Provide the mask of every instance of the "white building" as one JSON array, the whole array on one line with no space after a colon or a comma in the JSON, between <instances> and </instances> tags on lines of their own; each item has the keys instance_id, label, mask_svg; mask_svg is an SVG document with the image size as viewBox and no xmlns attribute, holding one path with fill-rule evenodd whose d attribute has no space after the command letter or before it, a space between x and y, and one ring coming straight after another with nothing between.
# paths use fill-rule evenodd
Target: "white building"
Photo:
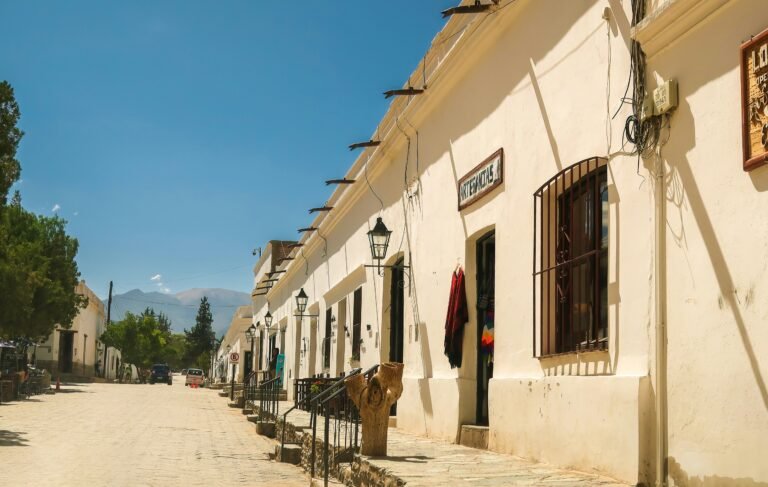
<instances>
[{"instance_id":1,"label":"white building","mask_svg":"<svg viewBox=\"0 0 768 487\"><path fill-rule=\"evenodd\" d=\"M425 91L397 97L350 169L297 244L277 260L267 251L255 267L253 321L262 325L268 312L274 320L261 348L278 347L285 357L287 391L293 378L325 374L336 376L358 364L364 368L383 361L405 362L404 391L397 408L397 427L414 433L459 442L465 425L487 427L489 449L566 467L598 471L628 482L685 485L759 485L768 481L764 452L768 451L768 329L763 325L768 303L759 297L768 284L764 268L768 221L760 216L768 183L768 168L761 167L767 145L751 147L752 171L743 171L742 129L763 120L763 113L742 105L740 44L768 28L768 10L760 0L670 0L649 2L645 14L618 0L504 0L480 13L452 15L404 86ZM680 105L642 126L653 136L643 157L633 155L632 107L621 99L634 96L631 69L645 77L648 95L665 81L677 80ZM465 274L468 319L461 335L447 337L462 352L461 365L453 368L445 354L447 315L452 276L459 267ZM392 233L381 272L375 268L367 235L380 219ZM758 84L768 79L768 40L764 64L759 37L744 64ZM297 318L296 297L302 288L310 301L304 319ZM648 57L631 56L635 37Z\"/></svg>"}]
</instances>

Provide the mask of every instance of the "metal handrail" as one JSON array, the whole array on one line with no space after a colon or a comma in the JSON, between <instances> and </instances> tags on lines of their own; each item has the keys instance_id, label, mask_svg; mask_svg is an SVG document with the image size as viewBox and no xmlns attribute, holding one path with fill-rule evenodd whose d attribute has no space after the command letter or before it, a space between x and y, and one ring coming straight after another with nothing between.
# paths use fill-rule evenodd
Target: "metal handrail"
<instances>
[{"instance_id":1,"label":"metal handrail","mask_svg":"<svg viewBox=\"0 0 768 487\"><path fill-rule=\"evenodd\" d=\"M256 389L260 391L259 398L260 403L259 412L259 423L263 423L263 418L265 407L265 402L267 403L267 407L273 415L276 423L279 406L277 403L277 395L274 395L275 385L281 385L280 376L262 383ZM279 395L279 389L277 394Z\"/></svg>"}]
</instances>

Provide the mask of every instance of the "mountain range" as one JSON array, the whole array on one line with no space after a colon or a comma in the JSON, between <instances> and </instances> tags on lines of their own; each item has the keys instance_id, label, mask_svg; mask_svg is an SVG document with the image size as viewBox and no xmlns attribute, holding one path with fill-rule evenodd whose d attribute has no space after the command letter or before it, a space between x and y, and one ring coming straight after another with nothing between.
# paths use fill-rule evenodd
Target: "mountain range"
<instances>
[{"instance_id":1,"label":"mountain range","mask_svg":"<svg viewBox=\"0 0 768 487\"><path fill-rule=\"evenodd\" d=\"M201 298L207 295L213 317L213 327L217 336L222 336L226 331L238 306L250 304L251 299L249 294L231 290L216 288L195 288L173 294L166 294L158 292L143 292L137 288L122 294L113 295L111 318L112 322L121 320L127 312L140 313L149 307L168 316L171 322L172 329L176 332L181 332L185 329L190 330L194 325Z\"/></svg>"}]
</instances>

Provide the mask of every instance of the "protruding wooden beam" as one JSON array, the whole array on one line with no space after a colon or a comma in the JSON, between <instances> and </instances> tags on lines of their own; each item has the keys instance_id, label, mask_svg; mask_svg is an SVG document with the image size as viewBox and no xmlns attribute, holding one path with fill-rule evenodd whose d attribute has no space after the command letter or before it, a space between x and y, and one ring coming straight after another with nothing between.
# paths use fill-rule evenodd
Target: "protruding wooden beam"
<instances>
[{"instance_id":1,"label":"protruding wooden beam","mask_svg":"<svg viewBox=\"0 0 768 487\"><path fill-rule=\"evenodd\" d=\"M406 88L408 89L401 89L389 90L384 92L385 100L394 96L408 96L417 95L421 94L425 92L425 88L419 89L411 87Z\"/></svg>"},{"instance_id":2,"label":"protruding wooden beam","mask_svg":"<svg viewBox=\"0 0 768 487\"><path fill-rule=\"evenodd\" d=\"M486 11L490 9L492 5L497 5L499 0L492 0L493 4L484 4L479 1L481 0L475 0L475 3L472 5L452 7L441 12L444 19L445 18L457 14L469 14L480 13Z\"/></svg>"},{"instance_id":3,"label":"protruding wooden beam","mask_svg":"<svg viewBox=\"0 0 768 487\"><path fill-rule=\"evenodd\" d=\"M333 207L325 206L321 207L319 207L310 209L309 212L310 214L318 212L322 212L329 211L333 209Z\"/></svg>"},{"instance_id":4,"label":"protruding wooden beam","mask_svg":"<svg viewBox=\"0 0 768 487\"><path fill-rule=\"evenodd\" d=\"M298 229L299 234L300 233L309 232L313 232L319 229L316 227L305 227L307 228L302 228Z\"/></svg>"},{"instance_id":5,"label":"protruding wooden beam","mask_svg":"<svg viewBox=\"0 0 768 487\"><path fill-rule=\"evenodd\" d=\"M326 186L327 185L338 184L351 184L355 183L355 180L351 179L344 178L342 179L333 179L325 181Z\"/></svg>"},{"instance_id":6,"label":"protruding wooden beam","mask_svg":"<svg viewBox=\"0 0 768 487\"><path fill-rule=\"evenodd\" d=\"M354 150L358 148L373 147L379 146L382 142L380 141L368 140L370 141L360 142L349 145L349 150Z\"/></svg>"},{"instance_id":7,"label":"protruding wooden beam","mask_svg":"<svg viewBox=\"0 0 768 487\"><path fill-rule=\"evenodd\" d=\"M305 245L302 243L295 243L287 246L287 248L291 249L303 247Z\"/></svg>"}]
</instances>

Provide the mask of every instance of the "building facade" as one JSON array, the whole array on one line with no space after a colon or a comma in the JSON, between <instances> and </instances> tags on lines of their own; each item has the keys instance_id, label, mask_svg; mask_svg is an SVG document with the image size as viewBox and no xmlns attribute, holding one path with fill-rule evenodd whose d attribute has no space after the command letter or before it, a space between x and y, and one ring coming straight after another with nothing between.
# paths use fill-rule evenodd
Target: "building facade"
<instances>
[{"instance_id":1,"label":"building facade","mask_svg":"<svg viewBox=\"0 0 768 487\"><path fill-rule=\"evenodd\" d=\"M294 377L333 376L386 361L404 362L404 391L396 409L397 427L417 434L459 442L465 425L488 429L488 448L561 466L596 471L633 483L688 485L758 485L768 482L768 468L761 459L768 446L768 331L761 321L767 307L759 297L768 284L762 265L768 226L758 212L768 184L768 168L756 166L744 171L743 126L741 44L768 28L768 11L759 0L676 0L624 3L614 0L503 0L482 13L452 16L404 86L409 96L396 97L368 143L297 242L269 246L254 269L253 324L261 327L269 312L271 327L263 327L259 349L283 353L287 391ZM647 99L670 110L643 118L644 96L676 80L678 100ZM375 261L369 239L380 221L390 231L385 259ZM761 44L747 64L759 82L762 72ZM298 313L296 297L302 290L309 300L305 313Z\"/></svg>"},{"instance_id":2,"label":"building facade","mask_svg":"<svg viewBox=\"0 0 768 487\"><path fill-rule=\"evenodd\" d=\"M105 307L103 303L87 285L84 280L76 286L76 293L88 297L88 306L80 310L69 329L57 325L53 333L43 342L36 347L36 358L38 366L47 369L55 376L59 374L69 374L86 377L105 377L109 379L116 379L120 358L120 351L111 347L105 347L100 338L105 328Z\"/></svg>"}]
</instances>

